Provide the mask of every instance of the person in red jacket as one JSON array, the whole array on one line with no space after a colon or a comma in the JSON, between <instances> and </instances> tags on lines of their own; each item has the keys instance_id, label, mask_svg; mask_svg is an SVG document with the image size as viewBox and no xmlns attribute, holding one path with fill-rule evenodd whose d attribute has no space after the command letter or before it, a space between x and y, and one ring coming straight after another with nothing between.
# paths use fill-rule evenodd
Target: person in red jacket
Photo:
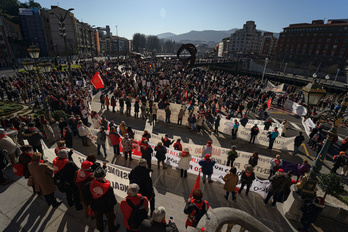
<instances>
[{"instance_id":1,"label":"person in red jacket","mask_svg":"<svg viewBox=\"0 0 348 232\"><path fill-rule=\"evenodd\" d=\"M181 141L181 139L177 139L177 140L173 145L174 149L177 150L182 151L182 144L180 143Z\"/></svg>"},{"instance_id":2,"label":"person in red jacket","mask_svg":"<svg viewBox=\"0 0 348 232\"><path fill-rule=\"evenodd\" d=\"M114 151L114 155L117 156L120 154L120 150L119 146L120 142L120 136L116 131L115 127L111 127L111 132L110 130L109 136L112 146L113 144Z\"/></svg>"},{"instance_id":3,"label":"person in red jacket","mask_svg":"<svg viewBox=\"0 0 348 232\"><path fill-rule=\"evenodd\" d=\"M121 201L120 206L121 211L123 215L124 226L126 227L127 231L128 232L134 231L138 231L138 229L135 229L131 230L130 225L129 227L128 221L130 217L133 210L131 206L128 204L127 200L130 200L135 206L139 205L142 199L143 199L143 204L142 204L146 209L147 212L148 210L148 198L139 194L139 187L137 184L133 183L128 186L127 192L127 196L125 199Z\"/></svg>"},{"instance_id":4,"label":"person in red jacket","mask_svg":"<svg viewBox=\"0 0 348 232\"><path fill-rule=\"evenodd\" d=\"M207 212L209 208L209 204L206 200L202 200L203 194L201 190L202 189L196 189L192 191L192 195L193 199L189 198L188 201L185 206L184 211L185 214L188 214L185 226L186 226L186 229L188 226L195 227L196 227L199 221L202 217Z\"/></svg>"},{"instance_id":5,"label":"person in red jacket","mask_svg":"<svg viewBox=\"0 0 348 232\"><path fill-rule=\"evenodd\" d=\"M117 203L117 201L110 183L109 181L105 179L106 173L102 167L97 167L93 174L95 178L90 182L86 184L83 191L85 200L90 202L91 207L95 214L96 220L97 229L100 231L104 231L104 227L103 216L107 217L108 228L109 232L115 232L120 228L120 224L115 224L116 214L115 216L114 207Z\"/></svg>"}]
</instances>

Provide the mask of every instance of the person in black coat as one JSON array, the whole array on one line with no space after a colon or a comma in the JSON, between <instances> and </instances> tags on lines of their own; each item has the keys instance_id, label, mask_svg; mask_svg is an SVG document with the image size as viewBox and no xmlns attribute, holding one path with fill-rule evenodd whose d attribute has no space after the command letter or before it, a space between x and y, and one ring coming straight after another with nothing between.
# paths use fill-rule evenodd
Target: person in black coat
<instances>
[{"instance_id":1,"label":"person in black coat","mask_svg":"<svg viewBox=\"0 0 348 232\"><path fill-rule=\"evenodd\" d=\"M179 232L179 231L173 219L169 219L169 223L167 224L165 220L165 208L161 206L155 209L152 217L150 220L148 219L143 220L138 230L138 232Z\"/></svg>"},{"instance_id":2,"label":"person in black coat","mask_svg":"<svg viewBox=\"0 0 348 232\"><path fill-rule=\"evenodd\" d=\"M55 178L59 176L63 177L62 181L66 182L65 183L65 191L68 204L71 208L75 203L75 207L77 211L79 211L83 209L83 207L80 201L80 198L79 191L74 182L74 176L77 170L79 169L76 164L72 161L71 157L73 152L71 150L68 154L68 150L64 149L58 151L57 156L53 161L53 165ZM69 155L69 160L68 158Z\"/></svg>"},{"instance_id":3,"label":"person in black coat","mask_svg":"<svg viewBox=\"0 0 348 232\"><path fill-rule=\"evenodd\" d=\"M299 135L295 137L294 144L294 150L293 155L296 155L298 152L299 147L300 147L304 140L304 135L303 137L302 132L299 132Z\"/></svg>"},{"instance_id":4,"label":"person in black coat","mask_svg":"<svg viewBox=\"0 0 348 232\"><path fill-rule=\"evenodd\" d=\"M169 140L167 133L164 138L162 137L161 139L163 143L164 146L168 148L169 148L170 145L174 143L174 140L170 141L170 138Z\"/></svg>"},{"instance_id":5,"label":"person in black coat","mask_svg":"<svg viewBox=\"0 0 348 232\"><path fill-rule=\"evenodd\" d=\"M150 176L150 171L147 167L147 163L146 159L141 158L139 161L138 166L132 169L129 175L129 177L130 183L134 183L138 184L140 188L139 192L142 196L146 196L150 202L151 216L155 209L155 193L154 193L152 180Z\"/></svg>"},{"instance_id":6,"label":"person in black coat","mask_svg":"<svg viewBox=\"0 0 348 232\"><path fill-rule=\"evenodd\" d=\"M249 163L244 170L242 172L240 182L241 182L241 186L238 192L239 192L240 195L242 191L245 185L246 185L247 189L246 190L246 196L248 196L248 193L253 182L255 178L255 173L253 171L253 165L252 167Z\"/></svg>"},{"instance_id":7,"label":"person in black coat","mask_svg":"<svg viewBox=\"0 0 348 232\"><path fill-rule=\"evenodd\" d=\"M138 116L139 112L139 100L136 100L134 104L134 110L135 114L134 117L136 118L140 117Z\"/></svg>"},{"instance_id":8,"label":"person in black coat","mask_svg":"<svg viewBox=\"0 0 348 232\"><path fill-rule=\"evenodd\" d=\"M149 145L147 140L145 139L140 146L141 146L142 159L143 158L147 160L147 164L149 169L152 170L151 167L151 162L153 150L151 146Z\"/></svg>"},{"instance_id":9,"label":"person in black coat","mask_svg":"<svg viewBox=\"0 0 348 232\"><path fill-rule=\"evenodd\" d=\"M41 141L39 140L43 139L43 134L35 127L33 123L29 123L28 125L28 129L26 130L22 133L23 137L23 139L27 139L30 146L31 145L33 148L33 152L37 151L43 154L43 150L42 148Z\"/></svg>"},{"instance_id":10,"label":"person in black coat","mask_svg":"<svg viewBox=\"0 0 348 232\"><path fill-rule=\"evenodd\" d=\"M253 145L254 144L256 136L257 136L259 132L259 129L256 123L254 126L254 127L251 128L251 137L249 143L250 145L251 141Z\"/></svg>"},{"instance_id":11,"label":"person in black coat","mask_svg":"<svg viewBox=\"0 0 348 232\"><path fill-rule=\"evenodd\" d=\"M109 231L117 231L121 224L115 224L114 220L117 218L114 212L114 207L117 203L116 197L115 197L113 189L111 186L109 181L105 180L106 173L104 169L99 166L94 172L95 179L90 182L86 184L83 190L84 197L86 201L90 202L91 207L95 213L97 229L101 231L104 231L103 215L105 215L108 223Z\"/></svg>"},{"instance_id":12,"label":"person in black coat","mask_svg":"<svg viewBox=\"0 0 348 232\"><path fill-rule=\"evenodd\" d=\"M66 128L65 126L62 132L62 137L65 141L66 147L69 148L73 148L73 133L70 128L66 126Z\"/></svg>"},{"instance_id":13,"label":"person in black coat","mask_svg":"<svg viewBox=\"0 0 348 232\"><path fill-rule=\"evenodd\" d=\"M252 156L250 156L248 163L253 167L257 166L259 157L258 156L258 152L254 152Z\"/></svg>"},{"instance_id":14,"label":"person in black coat","mask_svg":"<svg viewBox=\"0 0 348 232\"><path fill-rule=\"evenodd\" d=\"M335 163L334 164L332 169L331 170L332 173L336 173L336 172L339 167L343 167L345 164L346 163L345 158L345 153L344 151L340 151L339 155L335 155L334 158L333 157Z\"/></svg>"},{"instance_id":15,"label":"person in black coat","mask_svg":"<svg viewBox=\"0 0 348 232\"><path fill-rule=\"evenodd\" d=\"M312 223L316 221L319 215L322 211L325 206L325 202L324 198L320 197L316 197L313 201L306 201L305 204L301 209L302 213L303 212L302 216L300 220L303 227L302 228L298 228L300 232L301 231L305 231L305 232L309 231L309 229Z\"/></svg>"}]
</instances>

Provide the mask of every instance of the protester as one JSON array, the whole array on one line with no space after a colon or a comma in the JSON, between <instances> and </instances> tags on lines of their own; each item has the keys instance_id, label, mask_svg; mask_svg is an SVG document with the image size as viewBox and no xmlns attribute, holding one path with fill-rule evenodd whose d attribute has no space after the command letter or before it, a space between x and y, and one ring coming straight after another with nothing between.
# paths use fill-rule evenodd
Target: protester
<instances>
[{"instance_id":1,"label":"protester","mask_svg":"<svg viewBox=\"0 0 348 232\"><path fill-rule=\"evenodd\" d=\"M311 201L305 201L305 203L303 207L301 207L301 210L303 213L301 218L300 221L303 227L297 229L300 231L308 232L311 225L311 224L315 222L325 206L325 202L324 198L320 197L317 197Z\"/></svg>"},{"instance_id":2,"label":"protester","mask_svg":"<svg viewBox=\"0 0 348 232\"><path fill-rule=\"evenodd\" d=\"M181 139L177 139L177 140L173 145L174 150L177 150L182 151L182 144L180 143L181 141Z\"/></svg>"},{"instance_id":3,"label":"protester","mask_svg":"<svg viewBox=\"0 0 348 232\"><path fill-rule=\"evenodd\" d=\"M278 130L277 129L279 128L275 127L273 131L269 134L269 145L268 149L272 149L273 147L274 142L278 136L279 134Z\"/></svg>"},{"instance_id":4,"label":"protester","mask_svg":"<svg viewBox=\"0 0 348 232\"><path fill-rule=\"evenodd\" d=\"M166 223L165 216L166 216L166 212L164 207L160 206L161 207L156 208L153 213L151 219L145 219L141 224L138 231L141 232L179 232L179 231L175 224L173 219L171 218L169 219L169 223Z\"/></svg>"},{"instance_id":5,"label":"protester","mask_svg":"<svg viewBox=\"0 0 348 232\"><path fill-rule=\"evenodd\" d=\"M154 211L155 207L155 194L154 192L152 180L150 176L150 171L147 167L147 162L145 159L141 158L138 163L136 167L132 169L129 175L129 179L131 184L134 183L138 184L139 188L139 193L143 196L147 197L147 198L150 202L151 216Z\"/></svg>"},{"instance_id":6,"label":"protester","mask_svg":"<svg viewBox=\"0 0 348 232\"><path fill-rule=\"evenodd\" d=\"M182 120L185 114L185 113L181 108L178 114L178 120L177 125L181 126L182 124Z\"/></svg>"},{"instance_id":7,"label":"protester","mask_svg":"<svg viewBox=\"0 0 348 232\"><path fill-rule=\"evenodd\" d=\"M179 160L180 158L178 165L181 170L181 177L187 178L187 170L189 169L190 163L192 159L192 157L189 152L189 150L190 149L186 148L183 150L185 151L179 152Z\"/></svg>"},{"instance_id":8,"label":"protester","mask_svg":"<svg viewBox=\"0 0 348 232\"><path fill-rule=\"evenodd\" d=\"M124 135L127 134L127 129L124 121L123 120L119 126L119 129L122 136L126 136Z\"/></svg>"},{"instance_id":9,"label":"protester","mask_svg":"<svg viewBox=\"0 0 348 232\"><path fill-rule=\"evenodd\" d=\"M147 160L148 169L149 168L152 172L151 166L151 162L153 150L150 145L149 145L147 140L144 138L142 139L144 139L140 146L141 146L142 159L143 158Z\"/></svg>"},{"instance_id":10,"label":"protester","mask_svg":"<svg viewBox=\"0 0 348 232\"><path fill-rule=\"evenodd\" d=\"M237 169L234 167L232 167L229 172L230 173L225 174L224 178L223 176L223 180L225 183L223 188L226 190L225 199L228 200L229 193L231 192L232 194L232 200L235 200L236 198L236 187L238 183L239 179L238 175L235 173L237 173Z\"/></svg>"},{"instance_id":11,"label":"protester","mask_svg":"<svg viewBox=\"0 0 348 232\"><path fill-rule=\"evenodd\" d=\"M144 130L144 132L142 136L142 138L146 138L147 141L150 142L151 134L146 130Z\"/></svg>"},{"instance_id":12,"label":"protester","mask_svg":"<svg viewBox=\"0 0 348 232\"><path fill-rule=\"evenodd\" d=\"M339 155L335 155L333 159L334 160L334 164L332 169L331 170L332 173L336 173L337 169L340 167L344 167L344 166L346 162L345 157L346 155L344 151L340 151Z\"/></svg>"},{"instance_id":13,"label":"protester","mask_svg":"<svg viewBox=\"0 0 348 232\"><path fill-rule=\"evenodd\" d=\"M302 178L303 175L304 177L304 174L309 172L311 167L308 163L308 161L309 160L305 159L304 158L303 163L302 165L298 164L297 178L296 182L298 182L300 178Z\"/></svg>"},{"instance_id":14,"label":"protester","mask_svg":"<svg viewBox=\"0 0 348 232\"><path fill-rule=\"evenodd\" d=\"M112 126L109 134L109 138L113 147L114 155L115 156L119 156L120 152L120 150L119 145L121 140L120 135L116 132L116 128Z\"/></svg>"},{"instance_id":15,"label":"protester","mask_svg":"<svg viewBox=\"0 0 348 232\"><path fill-rule=\"evenodd\" d=\"M128 232L134 231L138 231L138 229L143 220L148 218L147 217L148 205L148 200L146 196L142 196L139 192L139 187L138 185L133 183L128 186L127 193L127 197L123 200L121 201L120 206L121 212L123 215L123 221L124 225ZM138 209L138 211L145 211L137 213L137 217L136 218L134 214L131 213L136 210ZM143 216L140 219L139 216Z\"/></svg>"},{"instance_id":16,"label":"protester","mask_svg":"<svg viewBox=\"0 0 348 232\"><path fill-rule=\"evenodd\" d=\"M100 148L102 147L104 151L104 155L106 159L107 155L106 148L105 146L107 135L105 131L105 129L103 125L102 127L101 125L100 130L97 134L97 153L99 157L101 155Z\"/></svg>"},{"instance_id":17,"label":"protester","mask_svg":"<svg viewBox=\"0 0 348 232\"><path fill-rule=\"evenodd\" d=\"M89 146L88 142L87 135L88 128L84 125L83 126L83 122L80 120L79 119L77 127L78 131L78 133L82 141L83 146L87 146L87 147Z\"/></svg>"},{"instance_id":18,"label":"protester","mask_svg":"<svg viewBox=\"0 0 348 232\"><path fill-rule=\"evenodd\" d=\"M237 138L237 134L239 126L239 122L236 120L234 120L234 124L232 130L232 139L236 139Z\"/></svg>"},{"instance_id":19,"label":"protester","mask_svg":"<svg viewBox=\"0 0 348 232\"><path fill-rule=\"evenodd\" d=\"M79 191L80 196L80 200L83 206L84 216L87 217L88 217L88 207L90 203L84 198L84 188L87 183L91 182L94 178L93 173L91 170L91 168L93 164L92 162L85 160L87 161L82 162L80 170L77 170L74 176L75 185L76 185Z\"/></svg>"},{"instance_id":20,"label":"protester","mask_svg":"<svg viewBox=\"0 0 348 232\"><path fill-rule=\"evenodd\" d=\"M270 173L269 178L275 174L281 166L282 166L283 162L280 158L280 155L276 155L276 158L272 159L270 162L271 166L270 167Z\"/></svg>"},{"instance_id":21,"label":"protester","mask_svg":"<svg viewBox=\"0 0 348 232\"><path fill-rule=\"evenodd\" d=\"M204 159L202 159L198 162L201 167L202 167L203 178L203 183L207 182L206 181L206 176L208 176L208 183L212 183L213 181L212 179L211 181L211 176L213 173L213 169L215 164L215 160L214 160L210 158L211 156L210 154L206 154Z\"/></svg>"},{"instance_id":22,"label":"protester","mask_svg":"<svg viewBox=\"0 0 348 232\"><path fill-rule=\"evenodd\" d=\"M28 168L28 164L32 161L32 157L33 153L32 146L28 145L23 145L21 148L22 153L21 154L19 157L19 163L23 165L23 176L26 178L24 179L28 179L31 175Z\"/></svg>"},{"instance_id":23,"label":"protester","mask_svg":"<svg viewBox=\"0 0 348 232\"><path fill-rule=\"evenodd\" d=\"M124 155L126 161L128 159L128 155L131 162L133 160L132 157L132 146L133 140L129 138L128 134L125 134L124 137L121 142L123 151L123 155Z\"/></svg>"},{"instance_id":24,"label":"protester","mask_svg":"<svg viewBox=\"0 0 348 232\"><path fill-rule=\"evenodd\" d=\"M9 184L13 182L14 181L10 179L6 179L4 176L4 172L3 169L7 167L8 163L7 157L7 151L5 150L0 146L0 185L4 186L5 185Z\"/></svg>"},{"instance_id":25,"label":"protester","mask_svg":"<svg viewBox=\"0 0 348 232\"><path fill-rule=\"evenodd\" d=\"M241 178L240 177L241 187L239 189L239 193L240 195L242 191L245 185L246 185L246 196L248 196L248 193L252 184L252 183L255 179L255 173L253 172L253 168L252 166L248 164L245 169L245 170L242 171Z\"/></svg>"},{"instance_id":26,"label":"protester","mask_svg":"<svg viewBox=\"0 0 348 232\"><path fill-rule=\"evenodd\" d=\"M62 136L62 140L63 138L65 142L67 148L73 148L73 133L69 127L67 126L63 128Z\"/></svg>"},{"instance_id":27,"label":"protester","mask_svg":"<svg viewBox=\"0 0 348 232\"><path fill-rule=\"evenodd\" d=\"M206 154L210 154L211 156L212 152L212 143L211 141L207 141L207 143L204 147L203 145L202 157L204 158Z\"/></svg>"},{"instance_id":28,"label":"protester","mask_svg":"<svg viewBox=\"0 0 348 232\"><path fill-rule=\"evenodd\" d=\"M0 147L5 150L6 150L7 154L7 155L10 159L11 164L14 165L16 162L16 154L17 146L11 138L7 136L7 135L4 129L0 128Z\"/></svg>"},{"instance_id":29,"label":"protester","mask_svg":"<svg viewBox=\"0 0 348 232\"><path fill-rule=\"evenodd\" d=\"M189 198L187 203L186 204L184 209L184 213L188 215L185 225L187 229L188 226L195 227L196 227L203 215L207 212L209 208L209 204L206 200L202 200L203 196L202 190L198 189L194 189L192 193L192 198Z\"/></svg>"},{"instance_id":30,"label":"protester","mask_svg":"<svg viewBox=\"0 0 348 232\"><path fill-rule=\"evenodd\" d=\"M42 134L34 125L34 123L30 122L28 125L28 129L23 132L23 138L27 140L30 146L31 145L33 148L33 152L37 151L43 154L43 148L42 150L41 140L43 139L43 135ZM1 130L0 133L1 135Z\"/></svg>"},{"instance_id":31,"label":"protester","mask_svg":"<svg viewBox=\"0 0 348 232\"><path fill-rule=\"evenodd\" d=\"M238 159L238 154L236 150L236 146L233 145L230 150L229 152L228 150L227 162L226 166L230 166L230 164L232 168L234 163L234 162L237 157Z\"/></svg>"},{"instance_id":32,"label":"protester","mask_svg":"<svg viewBox=\"0 0 348 232\"><path fill-rule=\"evenodd\" d=\"M304 140L304 135L303 137L302 132L299 132L299 135L295 137L294 144L294 150L293 155L296 155L298 152L299 147L300 147Z\"/></svg>"},{"instance_id":33,"label":"protester","mask_svg":"<svg viewBox=\"0 0 348 232\"><path fill-rule=\"evenodd\" d=\"M258 156L258 152L253 152L252 157L251 155L248 161L248 165L249 164L254 168L256 165L257 167L259 157Z\"/></svg>"},{"instance_id":34,"label":"protester","mask_svg":"<svg viewBox=\"0 0 348 232\"><path fill-rule=\"evenodd\" d=\"M162 142L165 147L169 148L170 145L174 143L174 140L170 141L170 140L167 134L166 134L164 138L163 137L161 138Z\"/></svg>"},{"instance_id":35,"label":"protester","mask_svg":"<svg viewBox=\"0 0 348 232\"><path fill-rule=\"evenodd\" d=\"M114 208L117 203L116 197L115 197L113 189L109 181L105 179L106 173L104 169L99 166L94 172L93 176L96 177L92 181L86 184L83 191L85 200L90 202L91 208L95 212L96 224L98 231L104 231L104 222L103 218L104 214L107 219L108 228L109 232L114 232L118 230L121 224L115 224L114 220L116 219L116 214L115 216Z\"/></svg>"},{"instance_id":36,"label":"protester","mask_svg":"<svg viewBox=\"0 0 348 232\"><path fill-rule=\"evenodd\" d=\"M281 124L283 126L282 135L284 137L285 137L285 133L286 133L288 127L288 123L286 119L284 119Z\"/></svg>"},{"instance_id":37,"label":"protester","mask_svg":"<svg viewBox=\"0 0 348 232\"><path fill-rule=\"evenodd\" d=\"M53 209L61 205L62 201L58 201L55 197L54 193L57 189L53 179L54 171L52 167L46 163L42 162L41 157L41 153L37 152L36 152L31 156L32 161L28 166L29 171L32 177L33 185L34 189L35 187L35 192L43 195L44 196L46 201L49 206L52 205Z\"/></svg>"},{"instance_id":38,"label":"protester","mask_svg":"<svg viewBox=\"0 0 348 232\"><path fill-rule=\"evenodd\" d=\"M157 158L158 169L160 169L160 162L162 162L163 169L167 169L167 167L164 162L166 158L166 155L167 151L166 147L163 146L162 142L158 142L157 146L155 148L156 153L155 157Z\"/></svg>"},{"instance_id":39,"label":"protester","mask_svg":"<svg viewBox=\"0 0 348 232\"><path fill-rule=\"evenodd\" d=\"M251 141L253 145L254 144L256 136L259 134L259 129L256 123L251 129L251 137L249 143L250 145Z\"/></svg>"},{"instance_id":40,"label":"protester","mask_svg":"<svg viewBox=\"0 0 348 232\"><path fill-rule=\"evenodd\" d=\"M270 127L272 124L271 120L269 118L265 121L264 126L264 130L268 131Z\"/></svg>"}]
</instances>

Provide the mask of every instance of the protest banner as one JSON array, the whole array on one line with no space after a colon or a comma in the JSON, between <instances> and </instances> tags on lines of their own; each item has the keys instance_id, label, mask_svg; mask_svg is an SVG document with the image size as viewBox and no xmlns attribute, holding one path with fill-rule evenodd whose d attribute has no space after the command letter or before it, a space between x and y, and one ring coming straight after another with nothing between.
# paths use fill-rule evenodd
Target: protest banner
<instances>
[{"instance_id":1,"label":"protest banner","mask_svg":"<svg viewBox=\"0 0 348 232\"><path fill-rule=\"evenodd\" d=\"M303 106L288 99L287 99L284 104L283 106L284 108L289 110L296 114L296 115L301 116L306 115L307 113L307 109Z\"/></svg>"},{"instance_id":2,"label":"protest banner","mask_svg":"<svg viewBox=\"0 0 348 232\"><path fill-rule=\"evenodd\" d=\"M266 86L266 90L269 91L278 92L282 92L284 85L284 83L277 86L275 85L270 81L268 81Z\"/></svg>"},{"instance_id":3,"label":"protest banner","mask_svg":"<svg viewBox=\"0 0 348 232\"><path fill-rule=\"evenodd\" d=\"M309 137L309 135L311 131L311 129L315 128L315 125L311 118L304 119L306 118L302 117L301 120L302 120L302 124L305 129L305 131L308 137Z\"/></svg>"}]
</instances>

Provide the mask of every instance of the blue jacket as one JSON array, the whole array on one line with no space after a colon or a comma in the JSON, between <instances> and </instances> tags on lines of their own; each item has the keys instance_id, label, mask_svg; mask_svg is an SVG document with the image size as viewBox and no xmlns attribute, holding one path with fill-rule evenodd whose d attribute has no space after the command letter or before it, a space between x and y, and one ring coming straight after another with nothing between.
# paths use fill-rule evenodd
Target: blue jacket
<instances>
[{"instance_id":1,"label":"blue jacket","mask_svg":"<svg viewBox=\"0 0 348 232\"><path fill-rule=\"evenodd\" d=\"M272 131L271 134L272 139L274 139L278 137L279 133L274 131Z\"/></svg>"},{"instance_id":2,"label":"blue jacket","mask_svg":"<svg viewBox=\"0 0 348 232\"><path fill-rule=\"evenodd\" d=\"M202 173L207 175L211 175L213 172L213 168L215 164L215 160L210 159L208 162L206 159L203 159L199 161L199 165L202 166Z\"/></svg>"}]
</instances>

